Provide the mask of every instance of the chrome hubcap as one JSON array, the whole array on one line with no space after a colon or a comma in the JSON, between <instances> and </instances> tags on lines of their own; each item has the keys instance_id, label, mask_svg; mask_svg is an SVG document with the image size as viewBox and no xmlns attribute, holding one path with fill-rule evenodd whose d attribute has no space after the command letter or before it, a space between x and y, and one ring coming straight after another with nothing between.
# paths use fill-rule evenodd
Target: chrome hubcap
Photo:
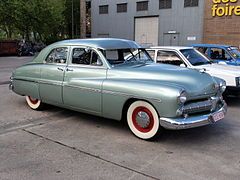
<instances>
[{"instance_id":1,"label":"chrome hubcap","mask_svg":"<svg viewBox=\"0 0 240 180\"><path fill-rule=\"evenodd\" d=\"M148 114L145 112L142 111L138 112L136 117L136 121L139 126L143 128L147 128L149 126L150 122L150 118Z\"/></svg>"}]
</instances>

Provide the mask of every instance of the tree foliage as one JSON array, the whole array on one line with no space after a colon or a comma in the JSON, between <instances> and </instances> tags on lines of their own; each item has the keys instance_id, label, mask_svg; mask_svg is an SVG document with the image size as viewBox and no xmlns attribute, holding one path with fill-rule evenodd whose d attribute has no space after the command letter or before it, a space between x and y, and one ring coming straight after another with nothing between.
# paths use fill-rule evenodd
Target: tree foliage
<instances>
[{"instance_id":1,"label":"tree foliage","mask_svg":"<svg viewBox=\"0 0 240 180\"><path fill-rule=\"evenodd\" d=\"M13 38L23 38L27 40L32 39L36 41L42 41L46 43L50 43L65 38L71 37L72 28L71 30L72 6L72 1L70 0L13 0L0 0L0 32L4 32L6 38L10 39ZM79 27L79 0L73 0L74 6L74 34L76 34L80 31L78 29Z\"/></svg>"}]
</instances>

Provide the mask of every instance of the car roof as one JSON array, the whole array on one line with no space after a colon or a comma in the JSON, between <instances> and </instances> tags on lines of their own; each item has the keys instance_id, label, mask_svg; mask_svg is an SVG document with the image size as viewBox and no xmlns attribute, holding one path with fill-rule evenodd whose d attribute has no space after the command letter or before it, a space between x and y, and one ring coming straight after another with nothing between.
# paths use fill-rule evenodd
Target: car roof
<instances>
[{"instance_id":1,"label":"car roof","mask_svg":"<svg viewBox=\"0 0 240 180\"><path fill-rule=\"evenodd\" d=\"M163 49L170 50L168 49L174 50L178 50L189 49L193 49L193 47L183 46L154 46L156 47L151 47L147 49Z\"/></svg>"},{"instance_id":2,"label":"car roof","mask_svg":"<svg viewBox=\"0 0 240 180\"><path fill-rule=\"evenodd\" d=\"M52 46L61 45L75 46L79 46L79 45L91 47L99 49L121 49L136 48L140 48L142 47L135 42L130 40L113 38L92 38L90 39L77 39L65 40L54 43Z\"/></svg>"},{"instance_id":3,"label":"car roof","mask_svg":"<svg viewBox=\"0 0 240 180\"><path fill-rule=\"evenodd\" d=\"M221 47L226 48L233 47L230 45L216 44L193 44L190 46L197 47L219 47L220 48Z\"/></svg>"}]
</instances>

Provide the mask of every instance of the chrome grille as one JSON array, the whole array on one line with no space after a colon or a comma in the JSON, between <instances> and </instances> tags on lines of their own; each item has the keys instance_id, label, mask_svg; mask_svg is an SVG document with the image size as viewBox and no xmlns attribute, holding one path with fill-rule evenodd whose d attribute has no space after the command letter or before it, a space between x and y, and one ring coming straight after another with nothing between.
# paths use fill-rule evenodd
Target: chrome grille
<instances>
[{"instance_id":1,"label":"chrome grille","mask_svg":"<svg viewBox=\"0 0 240 180\"><path fill-rule=\"evenodd\" d=\"M205 101L190 103L185 105L182 110L183 110L183 114L191 114L203 112L207 111L211 111L212 110L216 100L205 100Z\"/></svg>"}]
</instances>

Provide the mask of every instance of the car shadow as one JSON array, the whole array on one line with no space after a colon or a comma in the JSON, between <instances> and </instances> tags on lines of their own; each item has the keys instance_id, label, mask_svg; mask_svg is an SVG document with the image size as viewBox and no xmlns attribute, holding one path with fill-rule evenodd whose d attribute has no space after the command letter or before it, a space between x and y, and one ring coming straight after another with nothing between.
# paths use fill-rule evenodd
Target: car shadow
<instances>
[{"instance_id":1,"label":"car shadow","mask_svg":"<svg viewBox=\"0 0 240 180\"><path fill-rule=\"evenodd\" d=\"M100 127L102 126L107 127L119 129L123 129L121 128L128 130L128 128L125 122L121 120L121 121L105 118L98 116L88 114L76 111L58 107L50 105L46 105L47 109L48 107L47 111L51 112L52 111L59 111L58 116L63 118L71 118L71 121L80 122L78 121L86 122L90 125L94 125L99 128Z\"/></svg>"},{"instance_id":2,"label":"car shadow","mask_svg":"<svg viewBox=\"0 0 240 180\"><path fill-rule=\"evenodd\" d=\"M158 143L177 144L182 145L182 143L191 145L195 144L195 145L199 144L200 145L211 141L218 142L223 137L229 135L231 127L231 125L223 121L221 121L215 124L191 129L181 130L172 130L162 129L160 133L153 139L148 142ZM128 127L127 122L123 120L119 121L114 120L88 114L75 111L61 108L50 105L47 105L48 109L46 110L50 112L55 111L59 111L58 116L60 118L70 118L69 120L77 123L82 122L90 126L94 126L97 128L110 128L120 132L118 133L128 133L130 137L131 135L134 136L130 131Z\"/></svg>"},{"instance_id":3,"label":"car shadow","mask_svg":"<svg viewBox=\"0 0 240 180\"><path fill-rule=\"evenodd\" d=\"M240 96L227 96L229 97L225 97L225 100L228 106L233 107L240 107Z\"/></svg>"}]
</instances>

